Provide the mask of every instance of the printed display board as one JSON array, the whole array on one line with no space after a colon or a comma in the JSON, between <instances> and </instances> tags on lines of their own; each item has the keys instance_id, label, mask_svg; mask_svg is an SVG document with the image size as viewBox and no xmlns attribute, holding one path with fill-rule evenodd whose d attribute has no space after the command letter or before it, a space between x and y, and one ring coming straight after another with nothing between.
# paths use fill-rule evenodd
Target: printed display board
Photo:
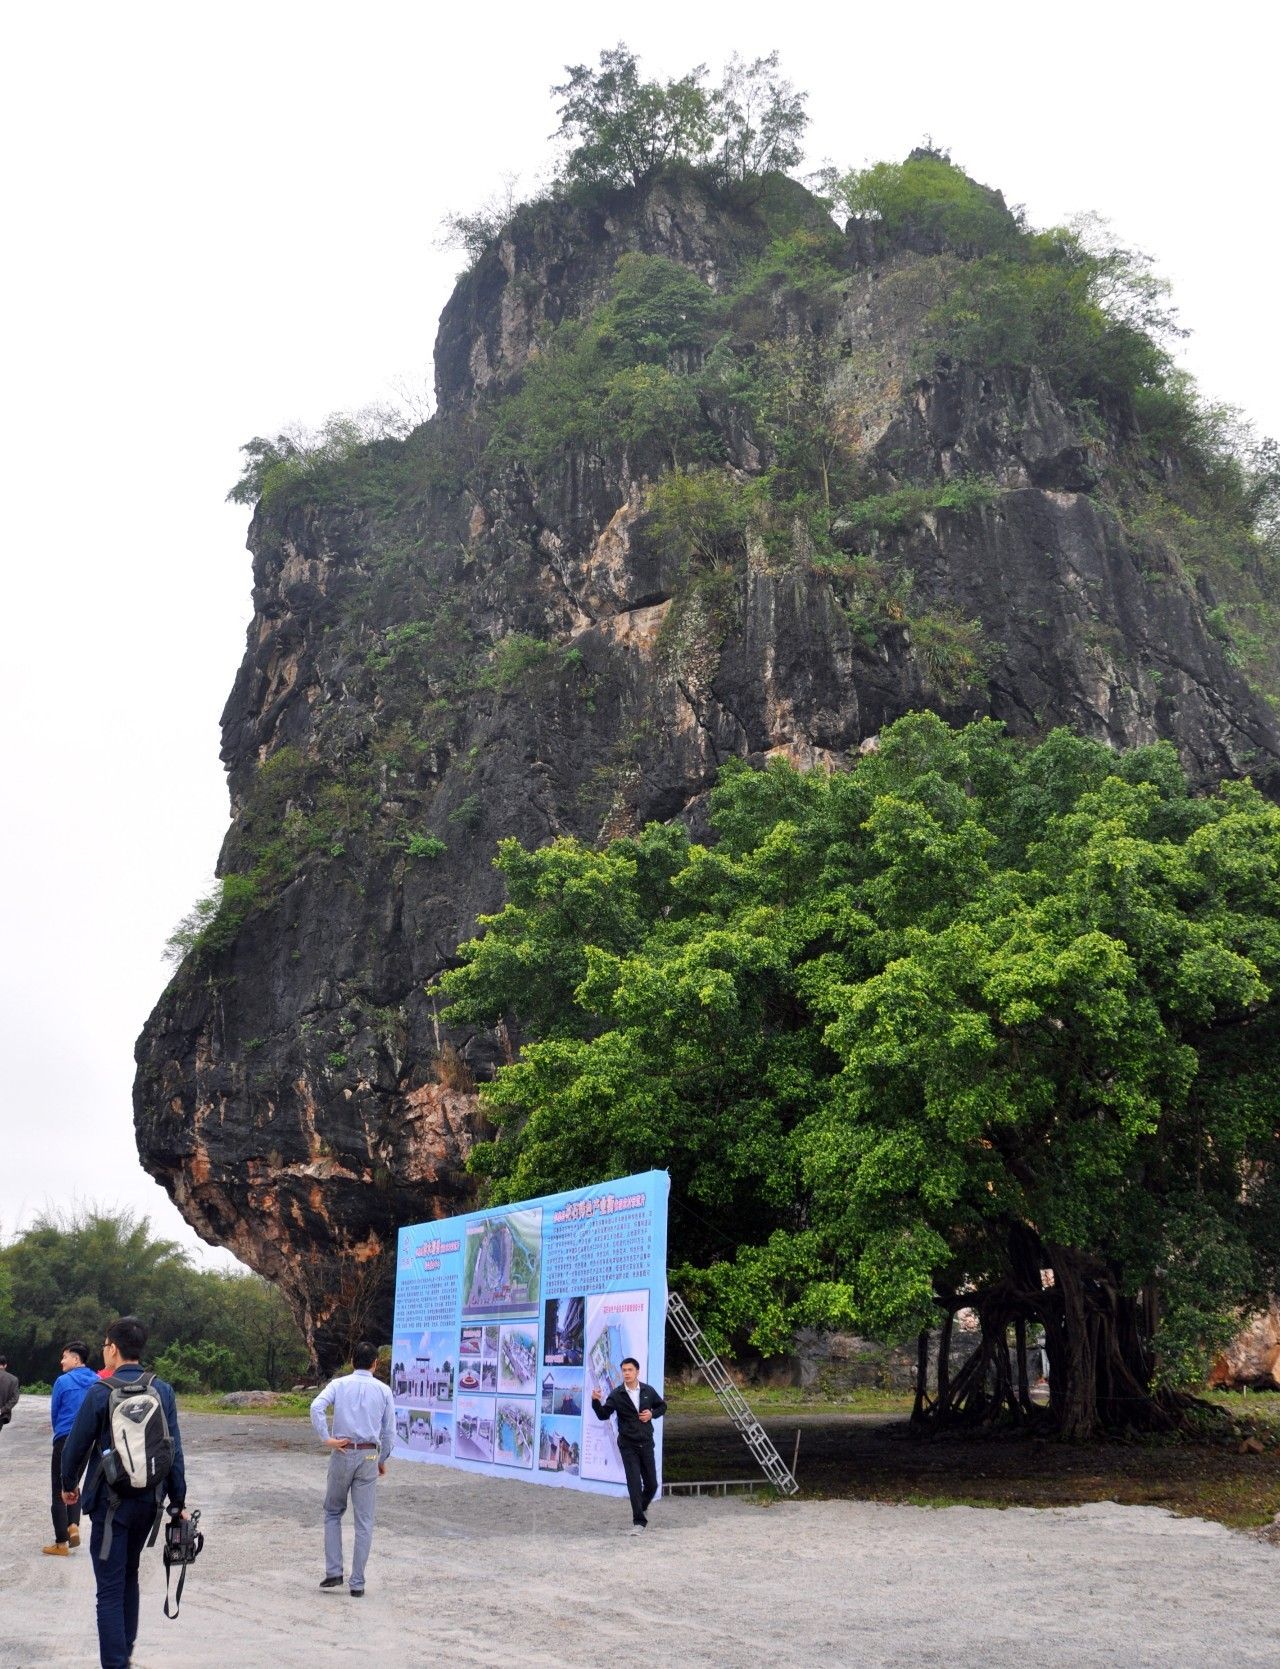
<instances>
[{"instance_id":1,"label":"printed display board","mask_svg":"<svg viewBox=\"0 0 1280 1669\"><path fill-rule=\"evenodd\" d=\"M614 1421L599 1421L588 1405L596 1387L604 1397L621 1382L620 1362L629 1355L640 1361L640 1378L661 1390L664 1371L668 1174L656 1171L486 1211L401 1228L390 1378L395 1404L396 1456L494 1475L615 1494L627 1493ZM654 1425L658 1475L661 1480L662 1420Z\"/></svg>"}]
</instances>

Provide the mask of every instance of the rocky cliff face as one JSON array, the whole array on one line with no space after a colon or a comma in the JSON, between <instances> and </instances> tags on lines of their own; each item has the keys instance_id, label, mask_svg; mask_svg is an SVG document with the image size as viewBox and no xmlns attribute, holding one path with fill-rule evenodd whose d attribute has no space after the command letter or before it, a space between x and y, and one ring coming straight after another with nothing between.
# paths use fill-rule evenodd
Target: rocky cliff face
<instances>
[{"instance_id":1,"label":"rocky cliff face","mask_svg":"<svg viewBox=\"0 0 1280 1669\"><path fill-rule=\"evenodd\" d=\"M1029 735L1062 723L1119 747L1169 738L1198 779L1280 768L1280 739L1270 706L1244 681L1195 581L1166 542L1136 535L1105 485L1120 469L1126 414L1086 422L1042 373L919 359L932 289L950 256L851 234L819 296L768 269L776 239L828 235L820 206L789 183L761 205L733 206L689 180L596 208L525 210L460 283L442 318L437 351L438 417L412 435L276 485L252 520L255 618L223 723L233 817L220 862L222 905L162 997L138 1042L135 1108L140 1155L198 1231L285 1287L326 1367L385 1292L387 1250L400 1223L468 1207L467 1155L479 1129L473 1088L514 1045L509 1033L453 1034L440 1020L430 983L501 895L490 861L498 839L610 838L656 818L700 820L703 797L728 756L842 765L906 710L929 705L958 720L986 712ZM778 512L769 538L749 528L714 561L699 561L653 511L662 449L621 438L566 444L533 464L491 444L504 408L562 320L586 320L608 295L620 253L665 257L723 296L746 283L748 300L729 319L726 352L747 364L766 342L823 344L810 394L828 415L833 449L894 513L832 512L829 550ZM769 468L771 440L754 417L702 393L697 419L713 467L739 488Z\"/></svg>"}]
</instances>

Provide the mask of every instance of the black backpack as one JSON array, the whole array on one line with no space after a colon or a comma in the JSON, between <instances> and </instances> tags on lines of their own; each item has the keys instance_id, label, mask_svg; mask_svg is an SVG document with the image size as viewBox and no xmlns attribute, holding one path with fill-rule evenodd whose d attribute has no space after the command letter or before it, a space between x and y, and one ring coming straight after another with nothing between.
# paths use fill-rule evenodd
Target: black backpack
<instances>
[{"instance_id":1,"label":"black backpack","mask_svg":"<svg viewBox=\"0 0 1280 1669\"><path fill-rule=\"evenodd\" d=\"M110 1506L98 1558L107 1559L112 1543L115 1512L121 1499L153 1496L156 1503L155 1520L146 1546L154 1545L162 1519L165 1486L174 1461L175 1447L153 1373L126 1380L115 1376L105 1381L110 1393L106 1412L105 1445L98 1456Z\"/></svg>"}]
</instances>

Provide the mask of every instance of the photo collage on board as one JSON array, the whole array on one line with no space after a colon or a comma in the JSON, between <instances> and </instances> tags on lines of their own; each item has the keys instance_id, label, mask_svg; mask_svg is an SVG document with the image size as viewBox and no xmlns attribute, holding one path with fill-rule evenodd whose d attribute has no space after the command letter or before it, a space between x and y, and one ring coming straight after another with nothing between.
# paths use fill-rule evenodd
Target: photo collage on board
<instances>
[{"instance_id":1,"label":"photo collage on board","mask_svg":"<svg viewBox=\"0 0 1280 1669\"><path fill-rule=\"evenodd\" d=\"M539 1386L540 1421L538 1447L539 1470L580 1476L583 1438L585 1299L583 1295L546 1299L543 1312L543 1344Z\"/></svg>"},{"instance_id":2,"label":"photo collage on board","mask_svg":"<svg viewBox=\"0 0 1280 1669\"><path fill-rule=\"evenodd\" d=\"M542 1210L538 1208L508 1212L467 1224L463 1264L454 1458L532 1470L534 1464L537 1420L538 1305L542 1252Z\"/></svg>"},{"instance_id":3,"label":"photo collage on board","mask_svg":"<svg viewBox=\"0 0 1280 1669\"><path fill-rule=\"evenodd\" d=\"M453 1453L453 1412L459 1364L457 1338L452 1330L433 1330L416 1334L398 1333L393 1341L390 1381L394 1401L397 1440L408 1451L430 1457L447 1458Z\"/></svg>"}]
</instances>

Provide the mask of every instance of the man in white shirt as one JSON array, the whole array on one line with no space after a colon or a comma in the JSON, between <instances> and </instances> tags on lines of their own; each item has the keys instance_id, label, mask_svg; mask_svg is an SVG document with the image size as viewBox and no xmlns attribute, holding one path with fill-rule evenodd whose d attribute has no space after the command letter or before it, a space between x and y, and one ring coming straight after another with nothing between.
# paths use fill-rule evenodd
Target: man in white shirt
<instances>
[{"instance_id":1,"label":"man in white shirt","mask_svg":"<svg viewBox=\"0 0 1280 1669\"><path fill-rule=\"evenodd\" d=\"M365 1567L372 1541L378 1476L384 1475L395 1439L394 1404L390 1388L372 1375L378 1347L363 1341L353 1350L353 1373L331 1380L311 1403L311 1420L318 1437L331 1450L324 1507L326 1574L319 1587L334 1590L343 1584L342 1517L350 1498L354 1519L354 1544L349 1583L351 1597L362 1597L365 1587ZM325 1417L332 1409L332 1432Z\"/></svg>"}]
</instances>

